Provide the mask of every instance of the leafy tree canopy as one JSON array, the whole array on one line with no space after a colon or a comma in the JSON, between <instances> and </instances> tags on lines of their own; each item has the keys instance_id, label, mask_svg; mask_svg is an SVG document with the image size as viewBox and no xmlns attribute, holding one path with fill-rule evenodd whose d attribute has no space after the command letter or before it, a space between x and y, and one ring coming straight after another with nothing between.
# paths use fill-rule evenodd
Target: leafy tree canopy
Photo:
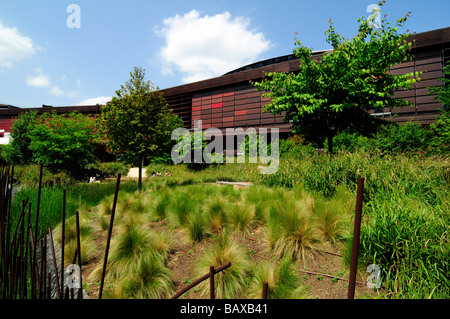
<instances>
[{"instance_id":1,"label":"leafy tree canopy","mask_svg":"<svg viewBox=\"0 0 450 319\"><path fill-rule=\"evenodd\" d=\"M312 57L312 50L302 45L300 41L296 39L294 52L300 63L300 71L296 73L271 73L262 81L254 84L257 89L266 92L262 95L270 98L270 102L263 110L277 114L285 114L284 121L291 122L294 133L300 133L310 140L321 143L327 138L332 153L332 139L338 133L344 130L363 132L374 128L378 122L367 111L381 109L385 107L410 105L408 101L393 99L394 90L407 89L419 80L419 72L395 75L389 71L395 66L411 58L410 51L412 43L407 41L409 33L400 33L400 29L404 26L409 14L398 20L394 27L383 18L380 28L374 26L375 13L367 19L359 18L358 34L349 40L337 33L331 20L329 28L325 33L333 51L324 55L318 60ZM384 1L378 4L383 6Z\"/></svg>"},{"instance_id":2,"label":"leafy tree canopy","mask_svg":"<svg viewBox=\"0 0 450 319\"><path fill-rule=\"evenodd\" d=\"M94 161L93 151L95 147L94 141L96 137L94 129L93 120L81 113L75 112L68 114L57 115L55 111L54 113L45 113L38 117L36 123L28 133L30 141L29 148L32 152L33 156L33 162L44 165L55 171L61 169L69 171L73 176L78 177L87 164Z\"/></svg>"},{"instance_id":3,"label":"leafy tree canopy","mask_svg":"<svg viewBox=\"0 0 450 319\"><path fill-rule=\"evenodd\" d=\"M105 106L102 111L102 116L99 123L108 147L111 151L118 155L122 155L125 160L133 164L137 164L141 158L147 158L170 159L170 153L172 145L171 132L176 128L182 126L182 120L176 115L175 115L163 97L163 95L149 80L145 81L145 69L136 66L130 74L130 79L115 92L117 96L112 98L112 101Z\"/></svg>"},{"instance_id":4,"label":"leafy tree canopy","mask_svg":"<svg viewBox=\"0 0 450 319\"><path fill-rule=\"evenodd\" d=\"M36 124L37 118L38 117L37 112L33 110L33 111L26 112L19 114L18 118L14 120L13 124L11 128L11 139L10 143L5 146L2 154L6 161L7 162L13 164L27 164L32 162L32 152L29 147L31 140L29 134Z\"/></svg>"}]
</instances>

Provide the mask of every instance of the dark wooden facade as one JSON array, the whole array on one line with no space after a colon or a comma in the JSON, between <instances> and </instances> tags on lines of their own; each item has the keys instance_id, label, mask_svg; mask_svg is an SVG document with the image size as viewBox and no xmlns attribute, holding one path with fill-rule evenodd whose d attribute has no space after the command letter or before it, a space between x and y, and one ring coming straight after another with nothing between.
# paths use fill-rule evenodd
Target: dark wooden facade
<instances>
[{"instance_id":1,"label":"dark wooden facade","mask_svg":"<svg viewBox=\"0 0 450 319\"><path fill-rule=\"evenodd\" d=\"M281 57L256 63L218 77L162 90L166 99L177 114L183 119L185 127L192 129L196 120L202 120L202 128L216 127L222 129L233 127L278 127L281 132L290 132L290 125L282 121L282 115L276 116L269 113L261 113L263 106L269 102L249 83L253 81L260 81L267 72L297 72L299 68L299 61L292 55ZM428 87L443 85L438 79L444 77L443 70L444 63L450 59L450 28L446 28L422 33L412 36L413 44L412 51L413 57L412 61L404 62L390 71L394 74L401 74L418 71L424 72L421 76L422 80L409 90L395 92L394 97L408 100L414 103L415 107L393 108L387 108L372 115L400 123L413 119L422 124L431 124L439 114L438 109L443 107L439 101L434 100L435 95L428 95ZM319 58L328 51L320 51L313 54L313 58Z\"/></svg>"},{"instance_id":2,"label":"dark wooden facade","mask_svg":"<svg viewBox=\"0 0 450 319\"><path fill-rule=\"evenodd\" d=\"M185 127L190 129L194 128L195 121L202 120L202 128L216 127L222 129L237 127L263 127L278 128L282 134L290 132L290 124L284 122L281 115L275 116L269 113L262 113L262 108L269 102L249 83L261 80L269 72L299 72L299 62L294 55L290 54L245 66L218 77L161 90L169 104L182 119ZM425 124L431 124L439 114L438 109L443 107L439 101L434 100L435 95L428 95L428 87L441 86L442 82L437 79L444 77L443 66L450 58L450 27L422 33L412 36L413 44L412 51L413 57L412 61L402 63L394 68L391 72L397 74L419 71L423 72L421 81L409 90L395 92L394 97L408 100L414 103L415 107L393 108L387 108L377 113L371 112L376 116L399 123L403 123L410 119L414 119L420 123ZM0 132L9 132L13 121L20 113L29 111L29 108L16 108L9 105L0 105ZM90 115L99 114L102 106L96 105L78 106L57 107L45 106L33 109L40 113L55 111L59 114L75 111ZM329 51L320 51L313 53L313 58L318 59Z\"/></svg>"},{"instance_id":3,"label":"dark wooden facade","mask_svg":"<svg viewBox=\"0 0 450 319\"><path fill-rule=\"evenodd\" d=\"M6 108L0 108L0 130L5 130L2 132L9 132L13 122L19 115L19 114L33 110L40 114L56 111L57 114L67 114L76 111L85 115L93 116L101 113L101 105L70 106L66 106L58 107L46 106L44 105L40 108L20 108L16 107Z\"/></svg>"}]
</instances>

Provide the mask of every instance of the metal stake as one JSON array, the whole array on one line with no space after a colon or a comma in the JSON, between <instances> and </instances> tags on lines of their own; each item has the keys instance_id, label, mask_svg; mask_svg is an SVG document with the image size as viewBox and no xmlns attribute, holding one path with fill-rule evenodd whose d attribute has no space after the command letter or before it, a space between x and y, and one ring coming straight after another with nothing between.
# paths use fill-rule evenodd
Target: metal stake
<instances>
[{"instance_id":1,"label":"metal stake","mask_svg":"<svg viewBox=\"0 0 450 319\"><path fill-rule=\"evenodd\" d=\"M102 297L102 293L104 284L104 280L106 271L108 255L109 251L111 237L112 233L114 218L119 188L121 176L120 172L117 177L117 179L114 197L112 210L111 214L109 227L107 240L104 259L100 288L99 293L99 299L103 298Z\"/></svg>"},{"instance_id":2,"label":"metal stake","mask_svg":"<svg viewBox=\"0 0 450 319\"><path fill-rule=\"evenodd\" d=\"M362 211L363 194L364 188L364 178L358 178L357 195L357 199L356 204L354 225L353 242L352 249L351 266L350 273L348 295L348 299L354 299L356 278L358 257L359 242L360 236L361 219Z\"/></svg>"}]
</instances>

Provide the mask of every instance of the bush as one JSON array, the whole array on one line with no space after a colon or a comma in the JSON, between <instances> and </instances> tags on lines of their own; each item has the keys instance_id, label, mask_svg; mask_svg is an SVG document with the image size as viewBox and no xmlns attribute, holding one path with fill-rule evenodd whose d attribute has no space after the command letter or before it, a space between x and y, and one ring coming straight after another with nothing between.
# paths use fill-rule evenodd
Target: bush
<instances>
[{"instance_id":1,"label":"bush","mask_svg":"<svg viewBox=\"0 0 450 319\"><path fill-rule=\"evenodd\" d=\"M394 124L386 126L381 126L374 137L374 147L384 152L402 153L407 152L424 152L428 150L430 146L430 142L432 139L432 132L422 127L422 126L411 121L409 121L405 124L399 125Z\"/></svg>"},{"instance_id":2,"label":"bush","mask_svg":"<svg viewBox=\"0 0 450 319\"><path fill-rule=\"evenodd\" d=\"M436 120L436 122L430 125L430 127L434 135L432 140L431 145L435 153L442 154L450 154L450 109L446 110L440 110L441 114Z\"/></svg>"},{"instance_id":3,"label":"bush","mask_svg":"<svg viewBox=\"0 0 450 319\"><path fill-rule=\"evenodd\" d=\"M291 268L294 264L289 260L285 260L278 264L269 264L266 262L258 265L255 270L249 293L249 298L253 299L257 299L261 298L261 293L264 281L268 283L268 299L305 299L309 298L307 289Z\"/></svg>"},{"instance_id":4,"label":"bush","mask_svg":"<svg viewBox=\"0 0 450 319\"><path fill-rule=\"evenodd\" d=\"M83 170L86 165L94 160L93 150L95 146L92 142L97 136L93 128L93 121L88 117L80 113L74 112L67 114L58 115L54 112L52 113L45 113L38 117L37 121L32 130L27 133L30 140L29 148L33 154L33 162L45 165L54 172L61 170L69 171L73 177L80 178L83 174Z\"/></svg>"},{"instance_id":5,"label":"bush","mask_svg":"<svg viewBox=\"0 0 450 319\"><path fill-rule=\"evenodd\" d=\"M130 169L130 165L120 162L106 162L108 163L94 162L96 163L91 163L86 166L86 169L90 170L91 172L94 171L94 173L98 173L102 176L117 176L119 173L123 175L127 175Z\"/></svg>"},{"instance_id":6,"label":"bush","mask_svg":"<svg viewBox=\"0 0 450 319\"><path fill-rule=\"evenodd\" d=\"M20 166L14 166L14 178L18 183L27 187L32 187L37 188L39 184L40 166L35 164ZM53 186L66 187L74 183L74 179L69 172L62 170L55 172L50 171L47 167L43 167L42 182L42 186L46 186L51 187Z\"/></svg>"},{"instance_id":7,"label":"bush","mask_svg":"<svg viewBox=\"0 0 450 319\"><path fill-rule=\"evenodd\" d=\"M250 272L250 263L246 252L237 244L231 240L227 234L223 233L218 239L216 244L212 249L205 252L198 260L195 265L195 278L200 277L209 272L210 264L216 268L230 262L233 266L221 272L214 276L215 284L215 297L218 299L230 299L242 297L242 293L246 285L247 278ZM209 295L209 281L204 281L198 285L202 297Z\"/></svg>"},{"instance_id":8,"label":"bush","mask_svg":"<svg viewBox=\"0 0 450 319\"><path fill-rule=\"evenodd\" d=\"M376 133L371 136L364 136L357 133L353 133L343 132L335 136L333 140L333 146L335 150L354 152L358 150L373 152L380 151L385 154L412 153L436 153L442 145L446 145L443 141L445 138L441 140L436 139L439 135L431 130L420 125L412 121L409 121L401 126L393 122L379 127ZM328 149L327 143L325 143L325 148ZM439 130L445 132L441 127ZM445 122L445 117L441 120ZM446 125L440 125L443 127Z\"/></svg>"}]
</instances>

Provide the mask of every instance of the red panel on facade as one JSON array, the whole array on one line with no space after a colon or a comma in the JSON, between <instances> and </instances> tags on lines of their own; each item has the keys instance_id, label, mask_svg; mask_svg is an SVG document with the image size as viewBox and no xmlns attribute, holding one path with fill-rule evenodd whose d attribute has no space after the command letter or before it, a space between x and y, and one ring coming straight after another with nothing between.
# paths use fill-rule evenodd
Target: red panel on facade
<instances>
[{"instance_id":1,"label":"red panel on facade","mask_svg":"<svg viewBox=\"0 0 450 319\"><path fill-rule=\"evenodd\" d=\"M223 103L216 103L212 104L212 106L213 110L215 108L221 108L223 105Z\"/></svg>"},{"instance_id":2,"label":"red panel on facade","mask_svg":"<svg viewBox=\"0 0 450 319\"><path fill-rule=\"evenodd\" d=\"M235 92L234 94L234 91L230 91L230 92L223 93L224 98L225 97L234 96Z\"/></svg>"},{"instance_id":3,"label":"red panel on facade","mask_svg":"<svg viewBox=\"0 0 450 319\"><path fill-rule=\"evenodd\" d=\"M234 117L224 117L223 120L223 122L230 122L234 121Z\"/></svg>"},{"instance_id":4,"label":"red panel on facade","mask_svg":"<svg viewBox=\"0 0 450 319\"><path fill-rule=\"evenodd\" d=\"M245 115L247 114L247 110L242 110L238 111L235 111L235 116Z\"/></svg>"}]
</instances>

